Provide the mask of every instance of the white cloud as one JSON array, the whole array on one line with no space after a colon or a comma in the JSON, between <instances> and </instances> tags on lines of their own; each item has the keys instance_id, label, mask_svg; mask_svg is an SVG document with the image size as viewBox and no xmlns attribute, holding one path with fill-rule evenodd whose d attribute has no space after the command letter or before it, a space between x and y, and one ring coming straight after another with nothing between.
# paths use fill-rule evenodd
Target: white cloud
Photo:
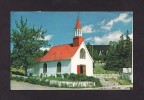
<instances>
[{"instance_id":1,"label":"white cloud","mask_svg":"<svg viewBox=\"0 0 144 100\"><path fill-rule=\"evenodd\" d=\"M111 32L108 34L103 35L102 37L96 36L92 38L93 37L90 37L86 39L84 40L86 41L90 41L95 43L93 44L102 45L106 44L104 45L109 44L110 41L118 41L119 40L121 35L122 35L122 32L120 31L113 31L115 32Z\"/></svg>"},{"instance_id":2,"label":"white cloud","mask_svg":"<svg viewBox=\"0 0 144 100\"><path fill-rule=\"evenodd\" d=\"M110 41L119 41L120 39L121 34L122 36L122 32L120 31L113 31L115 32L111 32L102 36L103 37L98 37L98 36L86 38L85 41L88 42L98 45L108 45ZM132 41L133 39L133 34L130 34L129 36Z\"/></svg>"},{"instance_id":3,"label":"white cloud","mask_svg":"<svg viewBox=\"0 0 144 100\"><path fill-rule=\"evenodd\" d=\"M91 37L85 39L86 42L91 41L93 41L93 38Z\"/></svg>"},{"instance_id":4,"label":"white cloud","mask_svg":"<svg viewBox=\"0 0 144 100\"><path fill-rule=\"evenodd\" d=\"M85 33L92 33L96 31L96 30L92 28L95 27L91 24L89 25L85 25L87 26L82 27L82 32Z\"/></svg>"},{"instance_id":5,"label":"white cloud","mask_svg":"<svg viewBox=\"0 0 144 100\"><path fill-rule=\"evenodd\" d=\"M109 44L110 41L118 41L119 40L121 35L122 35L122 32L120 31L114 31L116 32L112 32L108 34L103 35L105 36L99 37L94 37L94 40L95 44L99 44L97 45L104 44Z\"/></svg>"},{"instance_id":6,"label":"white cloud","mask_svg":"<svg viewBox=\"0 0 144 100\"><path fill-rule=\"evenodd\" d=\"M41 38L38 39L40 40L50 40L53 36L54 35L47 35L43 38L45 39Z\"/></svg>"},{"instance_id":7,"label":"white cloud","mask_svg":"<svg viewBox=\"0 0 144 100\"><path fill-rule=\"evenodd\" d=\"M46 35L44 39L46 40L50 40L53 36L54 35L47 35L47 37Z\"/></svg>"},{"instance_id":8,"label":"white cloud","mask_svg":"<svg viewBox=\"0 0 144 100\"><path fill-rule=\"evenodd\" d=\"M112 26L116 23L121 22L119 21L126 23L128 23L132 21L132 19L133 18L129 17L128 16L129 13L121 13L118 17L109 21L108 23L104 24L105 20L104 20L100 23L102 24L101 29L111 30Z\"/></svg>"},{"instance_id":9,"label":"white cloud","mask_svg":"<svg viewBox=\"0 0 144 100\"><path fill-rule=\"evenodd\" d=\"M47 51L51 48L49 47L45 48L43 47L39 49L43 51L47 50Z\"/></svg>"}]
</instances>

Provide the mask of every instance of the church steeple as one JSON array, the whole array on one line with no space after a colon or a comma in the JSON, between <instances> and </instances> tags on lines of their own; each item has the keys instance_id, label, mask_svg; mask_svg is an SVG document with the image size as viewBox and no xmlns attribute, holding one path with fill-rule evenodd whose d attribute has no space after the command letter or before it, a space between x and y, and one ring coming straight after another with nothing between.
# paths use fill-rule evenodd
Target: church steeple
<instances>
[{"instance_id":1,"label":"church steeple","mask_svg":"<svg viewBox=\"0 0 144 100\"><path fill-rule=\"evenodd\" d=\"M82 36L82 27L81 27L79 15L78 16L75 28L75 36Z\"/></svg>"},{"instance_id":2,"label":"church steeple","mask_svg":"<svg viewBox=\"0 0 144 100\"><path fill-rule=\"evenodd\" d=\"M82 27L81 27L79 15L78 16L75 28L75 34L73 40L73 46L80 46L80 45L84 40L84 38L82 36Z\"/></svg>"}]
</instances>

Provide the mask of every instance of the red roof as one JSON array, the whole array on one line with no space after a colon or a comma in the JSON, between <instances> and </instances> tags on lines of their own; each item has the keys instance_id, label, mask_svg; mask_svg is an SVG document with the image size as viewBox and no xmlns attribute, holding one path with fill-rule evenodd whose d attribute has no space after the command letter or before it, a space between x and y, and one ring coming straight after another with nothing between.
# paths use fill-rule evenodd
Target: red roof
<instances>
[{"instance_id":1,"label":"red roof","mask_svg":"<svg viewBox=\"0 0 144 100\"><path fill-rule=\"evenodd\" d=\"M78 50L79 46L75 46L74 48L73 44L63 44L65 45L54 46L41 58L37 60L37 61L41 62L46 61L61 60L68 59L72 58L76 52Z\"/></svg>"},{"instance_id":2,"label":"red roof","mask_svg":"<svg viewBox=\"0 0 144 100\"><path fill-rule=\"evenodd\" d=\"M75 28L76 29L81 29L82 28L80 22L80 18L78 16L77 22Z\"/></svg>"}]
</instances>

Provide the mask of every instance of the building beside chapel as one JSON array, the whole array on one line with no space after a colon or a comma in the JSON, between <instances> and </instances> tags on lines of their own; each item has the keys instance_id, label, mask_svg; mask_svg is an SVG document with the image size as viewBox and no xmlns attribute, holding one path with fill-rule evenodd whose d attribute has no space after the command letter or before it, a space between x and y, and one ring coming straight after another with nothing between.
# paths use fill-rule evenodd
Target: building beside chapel
<instances>
[{"instance_id":1,"label":"building beside chapel","mask_svg":"<svg viewBox=\"0 0 144 100\"><path fill-rule=\"evenodd\" d=\"M89 52L84 42L84 39L82 35L82 28L80 22L80 18L78 17L75 28L75 34L74 32L73 42L69 44L65 44L56 46L53 46L44 56L37 59L37 63L33 65L28 66L27 73L28 71L28 75L31 74L35 75L33 76L38 76L42 75L47 76L59 74L63 74L68 73L68 74L72 73L79 74L84 74L88 76L93 76L93 60L89 53Z\"/></svg>"}]
</instances>

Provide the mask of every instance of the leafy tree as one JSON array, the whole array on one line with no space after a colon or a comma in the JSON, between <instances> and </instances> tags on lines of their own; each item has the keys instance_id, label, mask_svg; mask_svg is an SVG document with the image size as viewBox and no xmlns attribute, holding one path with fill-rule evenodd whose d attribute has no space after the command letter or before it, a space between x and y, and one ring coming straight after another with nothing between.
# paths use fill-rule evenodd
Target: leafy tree
<instances>
[{"instance_id":1,"label":"leafy tree","mask_svg":"<svg viewBox=\"0 0 144 100\"><path fill-rule=\"evenodd\" d=\"M41 47L46 46L47 46L48 42L44 40L44 35L46 32L46 30L43 30L42 27L38 28L36 28L33 26L32 28L27 25L27 18L24 22L22 16L19 24L16 20L15 24L16 22L16 29L12 29L11 40L11 41L13 45L13 49L11 55L11 63L12 65L10 66L17 67L21 67L21 65L24 69L25 67L25 73L27 76L27 69L28 65L34 64L36 59L36 57L42 56L43 55L43 51L40 50Z\"/></svg>"}]
</instances>

